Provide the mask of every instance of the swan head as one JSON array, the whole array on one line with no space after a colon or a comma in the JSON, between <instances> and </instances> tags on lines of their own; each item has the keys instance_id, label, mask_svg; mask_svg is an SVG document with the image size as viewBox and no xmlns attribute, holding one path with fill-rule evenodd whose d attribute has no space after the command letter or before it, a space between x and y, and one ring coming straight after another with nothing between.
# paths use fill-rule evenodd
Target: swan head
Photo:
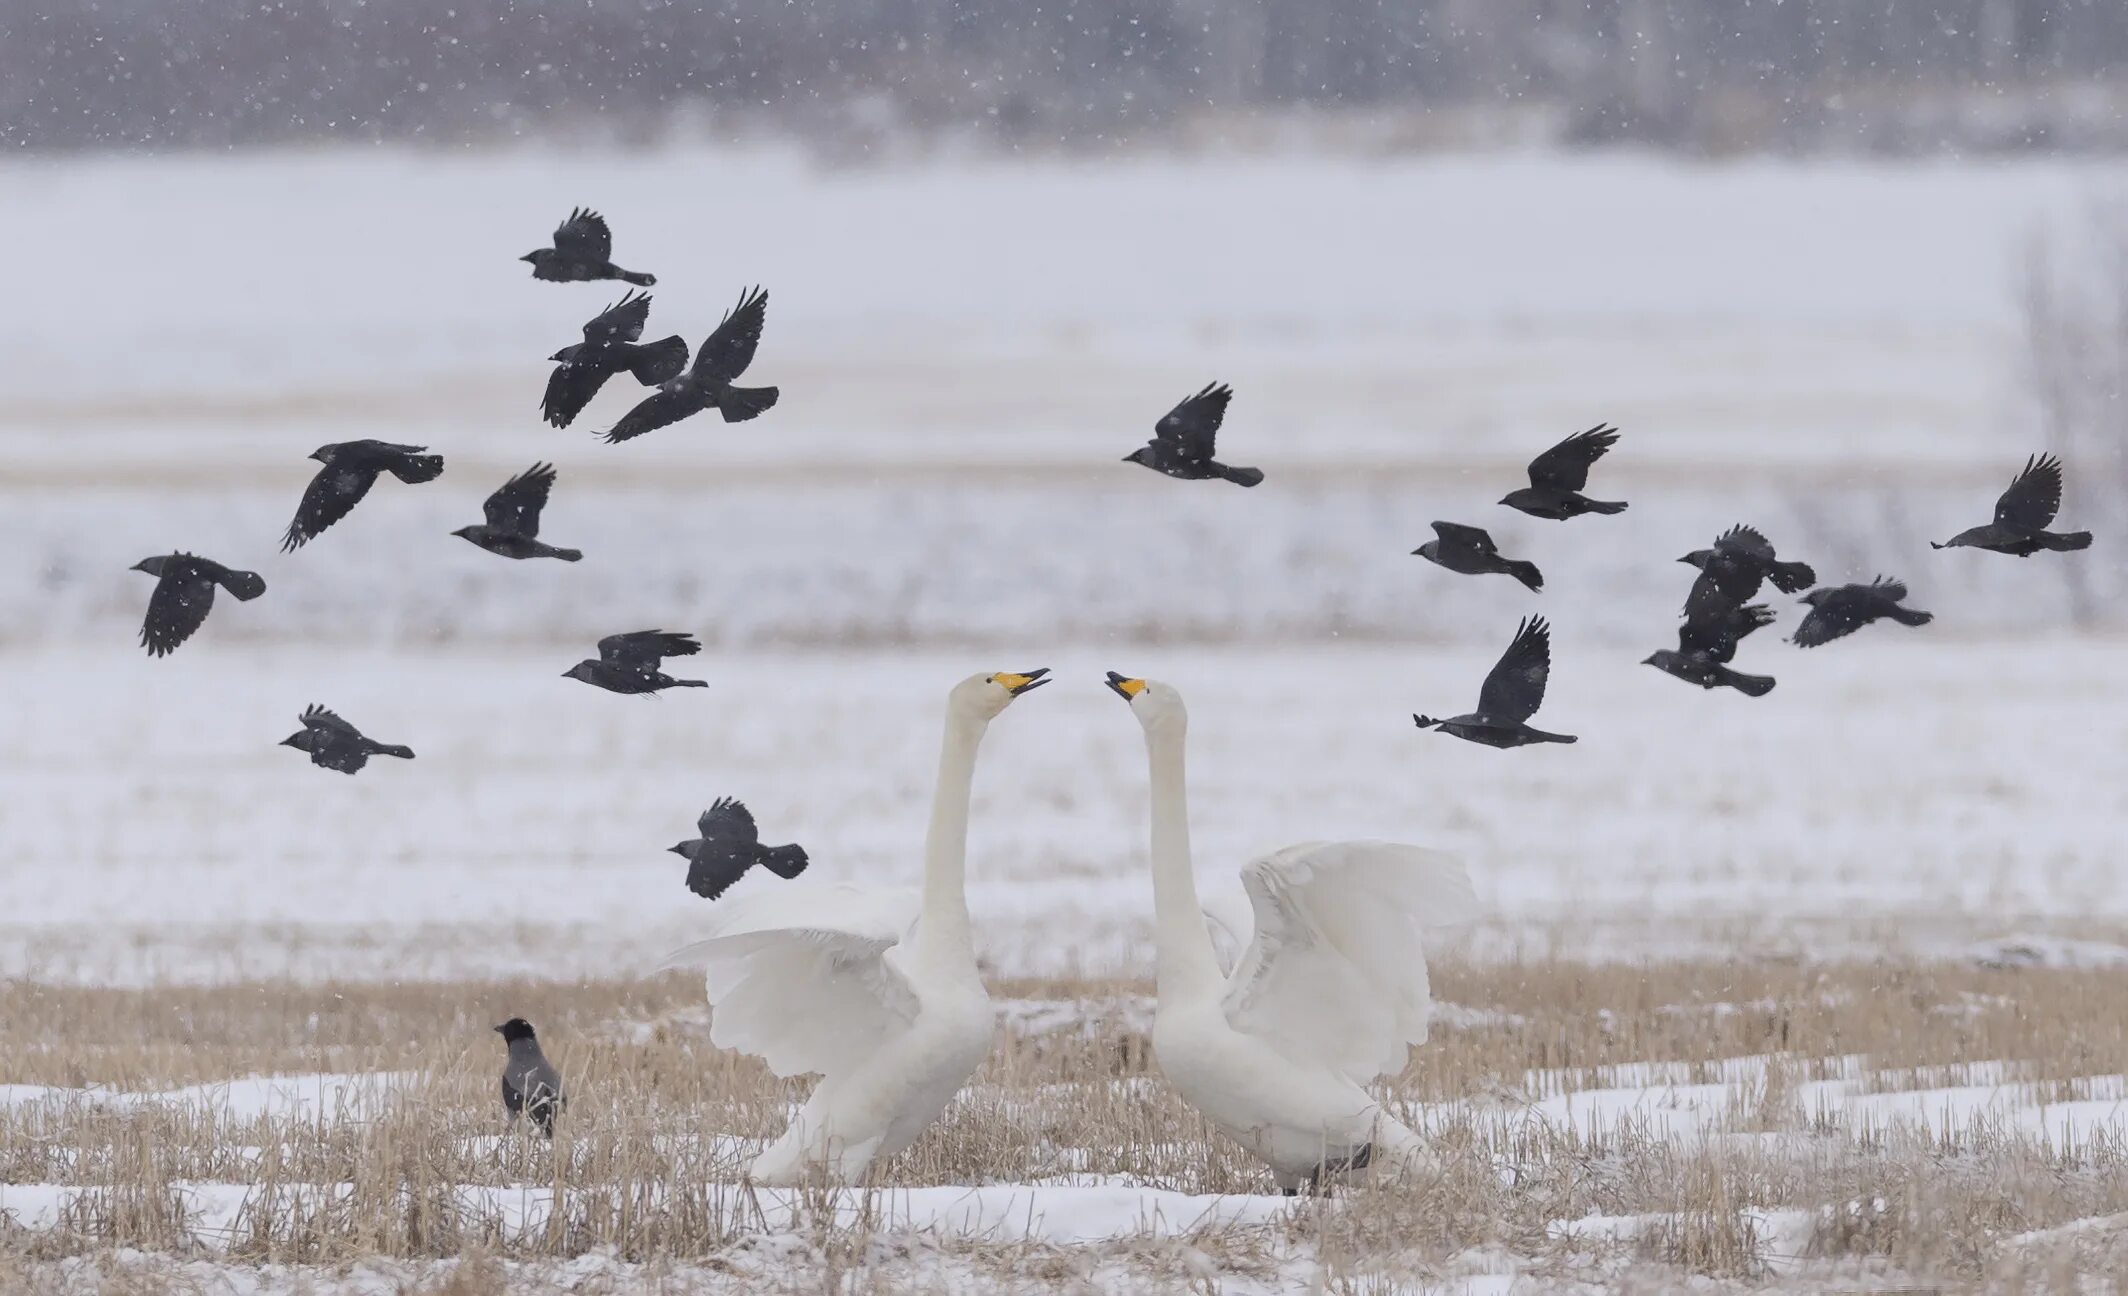
<instances>
[{"instance_id":1,"label":"swan head","mask_svg":"<svg viewBox=\"0 0 2128 1296\"><path fill-rule=\"evenodd\" d=\"M1015 698L1047 683L1048 668L1038 668L1027 672L999 672L974 675L956 685L949 697L949 706L953 710L974 715L986 721L1001 713Z\"/></svg>"},{"instance_id":2,"label":"swan head","mask_svg":"<svg viewBox=\"0 0 2128 1296\"><path fill-rule=\"evenodd\" d=\"M1125 676L1111 670L1107 675L1107 686L1130 705L1133 714L1148 733L1186 725L1187 713L1179 692L1171 686L1161 682Z\"/></svg>"}]
</instances>

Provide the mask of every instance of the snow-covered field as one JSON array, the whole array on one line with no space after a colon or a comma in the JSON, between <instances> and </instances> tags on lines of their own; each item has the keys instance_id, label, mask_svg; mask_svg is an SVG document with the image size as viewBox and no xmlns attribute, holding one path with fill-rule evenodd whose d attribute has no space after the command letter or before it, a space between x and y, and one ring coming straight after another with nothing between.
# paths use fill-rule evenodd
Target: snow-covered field
<instances>
[{"instance_id":1,"label":"snow-covered field","mask_svg":"<svg viewBox=\"0 0 2128 1296\"><path fill-rule=\"evenodd\" d=\"M1452 948L1468 969L1707 960L1706 966L2072 967L2101 978L2128 961L2128 694L2115 641L2070 635L2062 564L1926 549L1974 521L2035 442L2018 375L2015 274L2024 238L2118 180L2106 166L1687 165L1624 157L1339 161L1203 159L819 172L779 154L690 151L641 155L382 153L0 164L0 223L21 246L0 331L0 644L0 974L39 986L400 986L417 996L634 976L695 934L703 910L667 847L717 795L743 796L773 838L803 841L823 878L914 881L945 689L969 672L1049 666L1058 678L993 724L977 783L971 856L979 946L997 978L1059 977L1033 1012L1073 1016L1081 981L1149 976L1143 754L1136 725L1098 682L1111 667L1170 680L1191 700L1193 828L1205 888L1238 899L1232 871L1255 851L1310 837L1376 835L1454 847L1468 860L1488 916ZM1806 1057L1618 1055L1568 1069L1487 1063L1519 1097L1432 1095L1424 1111L1450 1142L1482 1123L1481 1172L1511 1186L1558 1169L1550 1132L1573 1131L1578 1179L1689 1177L1709 1146L1761 1155L1722 1217L1754 1257L1739 1269L1706 1260L1660 1192L1567 1193L1522 1236L1434 1251L1408 1272L1470 1294L1545 1287L1583 1246L1680 1259L1638 1289L1687 1273L1809 1279L1796 1254L1834 1232L1804 1165L1833 1137L1868 1228L1884 1131L1973 1158L1989 1137L2054 1141L2006 1160L2082 1183L2112 1165L2045 1159L2124 1138L2118 1052L2035 1059L1980 1042L1939 1085L1823 1040ZM864 1264L911 1290L999 1275L1040 1290L1056 1263L1092 1289L1281 1290L1319 1273L1356 1234L1203 1173L1042 1175L908 1186L866 1208ZM616 384L567 432L536 419L545 362L612 293L528 283L517 260L579 202L612 217L620 262L659 274L651 330L700 340L744 283L773 291L754 380L782 385L783 403L755 424L689 423L616 448L594 440L634 395ZM1738 663L1781 680L1765 701L1698 693L1636 663L1670 636L1689 573L1671 560L1742 519L1835 579L1901 574L1939 621L1802 652L1763 633ZM747 1290L844 1264L842 1204L753 1220L709 1268L661 1269L608 1249L523 1272L505 1229L543 1221L538 1178L449 1181L507 1256L479 1277L407 1257L333 1272L203 1257L154 1281L225 1290ZM428 1082L373 1058L396 1081L112 1084L89 1049L83 1075L23 1088L0 1051L0 1158L35 1115L140 1124L220 1100L219 1123L363 1128ZM1554 619L1557 660L1541 724L1582 736L1578 747L1496 753L1414 730L1409 713L1463 709L1520 615ZM349 519L294 556L273 552L322 442L368 436L430 444L451 466L433 486L382 485ZM163 662L132 646L149 583L128 565L177 546L261 570L271 587ZM1270 474L1258 491L1171 482L1116 462L1174 400L1217 377L1238 387L1222 449ZM1536 449L1603 419L1626 429L1591 493L1633 501L1625 516L1550 525L1494 507ZM497 483L538 458L561 466L547 535L588 553L581 565L501 563L449 537ZM645 702L560 678L604 633L655 625L702 635L704 689ZM1450 576L1409 556L1435 517L1480 523L1547 572L1546 591ZM420 754L343 779L275 745L315 701ZM116 1210L82 1170L6 1180L0 1213L48 1238ZM2044 1215L2098 1221L2024 1242L1991 1215L1988 1254L2119 1252L2121 1229L2092 1196ZM201 1232L166 1239L220 1250L256 1185L235 1172L180 1181ZM139 1256L16 1271L0 1227L0 1288L92 1291ZM2116 520L2079 512L2073 464L2069 521L2101 534L2086 562L2113 585ZM2083 1038L2117 1039L2093 996ZM1124 1049L1134 1018L1095 1033Z\"/></svg>"}]
</instances>

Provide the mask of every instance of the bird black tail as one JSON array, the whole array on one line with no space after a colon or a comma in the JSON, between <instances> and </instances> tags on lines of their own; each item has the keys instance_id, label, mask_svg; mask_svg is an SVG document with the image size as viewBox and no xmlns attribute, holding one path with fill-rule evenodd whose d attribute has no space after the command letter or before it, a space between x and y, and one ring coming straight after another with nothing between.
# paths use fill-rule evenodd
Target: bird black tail
<instances>
[{"instance_id":1,"label":"bird black tail","mask_svg":"<svg viewBox=\"0 0 2128 1296\"><path fill-rule=\"evenodd\" d=\"M1552 733L1545 731L1531 729L1527 731L1533 735L1535 741L1549 743L1572 744L1578 742L1578 736Z\"/></svg>"},{"instance_id":2,"label":"bird black tail","mask_svg":"<svg viewBox=\"0 0 2128 1296\"><path fill-rule=\"evenodd\" d=\"M1726 667L1716 667L1716 680L1719 685L1726 685L1752 698L1762 697L1773 690L1777 682L1772 677L1751 675L1735 671Z\"/></svg>"},{"instance_id":3,"label":"bird black tail","mask_svg":"<svg viewBox=\"0 0 2128 1296\"><path fill-rule=\"evenodd\" d=\"M2068 533L2056 533L2040 531L2034 537L2046 550L2063 552L2083 550L2089 547L2092 541L2092 534L2087 531Z\"/></svg>"},{"instance_id":4,"label":"bird black tail","mask_svg":"<svg viewBox=\"0 0 2128 1296\"><path fill-rule=\"evenodd\" d=\"M614 277L633 285L646 288L654 286L657 281L654 275L646 273L625 271L614 267Z\"/></svg>"},{"instance_id":5,"label":"bird black tail","mask_svg":"<svg viewBox=\"0 0 2128 1296\"><path fill-rule=\"evenodd\" d=\"M551 556L562 561L574 563L581 560L583 556L581 550L557 547L552 550Z\"/></svg>"},{"instance_id":6,"label":"bird black tail","mask_svg":"<svg viewBox=\"0 0 2128 1296\"><path fill-rule=\"evenodd\" d=\"M444 461L441 455L425 454L405 456L390 465L388 470L402 483L415 484L431 481L443 473Z\"/></svg>"},{"instance_id":7,"label":"bird black tail","mask_svg":"<svg viewBox=\"0 0 2128 1296\"><path fill-rule=\"evenodd\" d=\"M755 418L775 405L780 395L779 388L771 386L758 388L731 387L719 395L718 404L726 423L742 422Z\"/></svg>"},{"instance_id":8,"label":"bird black tail","mask_svg":"<svg viewBox=\"0 0 2128 1296\"><path fill-rule=\"evenodd\" d=\"M1264 481L1264 474L1259 468L1223 466L1220 474L1226 480L1244 487L1253 487Z\"/></svg>"},{"instance_id":9,"label":"bird black tail","mask_svg":"<svg viewBox=\"0 0 2128 1296\"><path fill-rule=\"evenodd\" d=\"M1505 565L1505 571L1523 584L1532 592L1542 592L1543 578L1537 566L1533 562L1522 560L1508 560Z\"/></svg>"},{"instance_id":10,"label":"bird black tail","mask_svg":"<svg viewBox=\"0 0 2128 1296\"><path fill-rule=\"evenodd\" d=\"M219 578L219 583L231 594L243 601L250 601L262 595L266 589L266 584L261 576L253 572L231 569Z\"/></svg>"},{"instance_id":11,"label":"bird black tail","mask_svg":"<svg viewBox=\"0 0 2128 1296\"><path fill-rule=\"evenodd\" d=\"M415 758L415 754L411 748L403 745L390 745L378 743L372 743L370 749L372 754L392 756L397 758L410 760Z\"/></svg>"},{"instance_id":12,"label":"bird black tail","mask_svg":"<svg viewBox=\"0 0 2128 1296\"><path fill-rule=\"evenodd\" d=\"M672 687L703 688L709 687L707 682L702 680L684 679L675 679L670 682Z\"/></svg>"},{"instance_id":13,"label":"bird black tail","mask_svg":"<svg viewBox=\"0 0 2128 1296\"><path fill-rule=\"evenodd\" d=\"M1792 594L1801 592L1815 585L1817 579L1813 568L1803 562L1775 562L1770 571L1770 580L1780 592Z\"/></svg>"},{"instance_id":14,"label":"bird black tail","mask_svg":"<svg viewBox=\"0 0 2128 1296\"><path fill-rule=\"evenodd\" d=\"M1887 614L1901 624L1912 627L1925 626L1933 620L1933 613L1897 606L1892 606Z\"/></svg>"},{"instance_id":15,"label":"bird black tail","mask_svg":"<svg viewBox=\"0 0 2128 1296\"><path fill-rule=\"evenodd\" d=\"M806 869L809 859L804 849L795 843L764 850L761 862L778 876L787 879L796 878Z\"/></svg>"},{"instance_id":16,"label":"bird black tail","mask_svg":"<svg viewBox=\"0 0 2128 1296\"><path fill-rule=\"evenodd\" d=\"M684 338L675 335L637 348L629 366L631 374L643 385L649 386L661 384L679 376L686 368L690 350Z\"/></svg>"},{"instance_id":17,"label":"bird black tail","mask_svg":"<svg viewBox=\"0 0 2128 1296\"><path fill-rule=\"evenodd\" d=\"M1590 512L1603 515L1613 515L1624 512L1628 506L1627 502L1621 501L1603 501L1591 499L1586 501Z\"/></svg>"}]
</instances>

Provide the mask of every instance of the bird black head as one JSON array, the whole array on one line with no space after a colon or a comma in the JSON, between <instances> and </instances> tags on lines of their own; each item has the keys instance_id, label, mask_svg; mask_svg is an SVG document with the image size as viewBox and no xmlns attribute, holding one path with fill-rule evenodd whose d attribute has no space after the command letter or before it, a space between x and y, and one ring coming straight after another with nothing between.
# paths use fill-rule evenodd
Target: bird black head
<instances>
[{"instance_id":1,"label":"bird black head","mask_svg":"<svg viewBox=\"0 0 2128 1296\"><path fill-rule=\"evenodd\" d=\"M302 750L308 750L307 740L309 731L305 730L289 737L281 741L280 745L292 747Z\"/></svg>"},{"instance_id":2,"label":"bird black head","mask_svg":"<svg viewBox=\"0 0 2128 1296\"><path fill-rule=\"evenodd\" d=\"M128 570L143 572L151 575L160 576L165 556L155 556L141 560Z\"/></svg>"},{"instance_id":3,"label":"bird black head","mask_svg":"<svg viewBox=\"0 0 2128 1296\"><path fill-rule=\"evenodd\" d=\"M562 677L575 679L586 682L592 682L592 673L596 668L598 663L590 660L585 660L578 663L567 671L563 672Z\"/></svg>"},{"instance_id":4,"label":"bird black head","mask_svg":"<svg viewBox=\"0 0 2128 1296\"><path fill-rule=\"evenodd\" d=\"M1690 552L1676 561L1703 569L1707 563L1714 556L1713 551L1704 549Z\"/></svg>"},{"instance_id":5,"label":"bird black head","mask_svg":"<svg viewBox=\"0 0 2128 1296\"><path fill-rule=\"evenodd\" d=\"M473 526L465 526L457 529L450 533L455 536L471 540L472 538L468 533L473 530Z\"/></svg>"},{"instance_id":6,"label":"bird black head","mask_svg":"<svg viewBox=\"0 0 2128 1296\"><path fill-rule=\"evenodd\" d=\"M320 447L307 457L312 460L329 465L333 460L334 447L330 445Z\"/></svg>"},{"instance_id":7,"label":"bird black head","mask_svg":"<svg viewBox=\"0 0 2128 1296\"><path fill-rule=\"evenodd\" d=\"M553 362L566 363L570 357L570 353L573 348L564 348L550 356L548 359Z\"/></svg>"},{"instance_id":8,"label":"bird black head","mask_svg":"<svg viewBox=\"0 0 2128 1296\"><path fill-rule=\"evenodd\" d=\"M692 861L694 852L690 849L698 844L693 840L688 840L676 844L666 849L670 852Z\"/></svg>"},{"instance_id":9,"label":"bird black head","mask_svg":"<svg viewBox=\"0 0 2128 1296\"><path fill-rule=\"evenodd\" d=\"M531 1024L521 1017L514 1017L491 1029L501 1034L506 1042L515 1042L519 1040L535 1038L535 1031Z\"/></svg>"},{"instance_id":10,"label":"bird black head","mask_svg":"<svg viewBox=\"0 0 2128 1296\"><path fill-rule=\"evenodd\" d=\"M1151 466L1151 460L1152 446L1141 447L1130 454L1123 457L1123 462L1131 462Z\"/></svg>"},{"instance_id":11,"label":"bird black head","mask_svg":"<svg viewBox=\"0 0 2128 1296\"><path fill-rule=\"evenodd\" d=\"M519 257L521 261L537 265L544 260L550 249L540 249Z\"/></svg>"}]
</instances>

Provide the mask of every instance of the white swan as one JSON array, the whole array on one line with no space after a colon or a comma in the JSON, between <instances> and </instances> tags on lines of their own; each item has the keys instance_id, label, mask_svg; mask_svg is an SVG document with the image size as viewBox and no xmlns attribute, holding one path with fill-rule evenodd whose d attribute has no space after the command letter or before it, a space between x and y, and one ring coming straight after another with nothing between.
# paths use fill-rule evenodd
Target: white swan
<instances>
[{"instance_id":1,"label":"white swan","mask_svg":"<svg viewBox=\"0 0 2128 1296\"><path fill-rule=\"evenodd\" d=\"M1040 685L1045 670L972 676L950 691L921 892L837 884L766 888L717 908L711 936L672 955L666 962L706 964L712 1043L761 1057L778 1076L820 1073L820 1082L782 1136L756 1157L750 1175L764 1185L789 1186L820 1178L849 1183L903 1150L939 1115L991 1049L995 1018L977 970L965 894L965 849L975 756L988 723L1016 697Z\"/></svg>"},{"instance_id":2,"label":"white swan","mask_svg":"<svg viewBox=\"0 0 2128 1296\"><path fill-rule=\"evenodd\" d=\"M1172 686L1109 673L1109 686L1127 701L1145 731L1151 776L1151 854L1156 921L1157 999L1152 1041L1157 1063L1179 1094L1217 1127L1269 1163L1279 1186L1289 1193L1362 1168L1400 1166L1424 1150L1418 1135L1381 1108L1364 1086L1381 1074L1402 1070L1409 1045L1426 1040L1430 995L1419 927L1466 921L1477 911L1469 879L1455 858L1417 847L1372 841L1300 844L1260 858L1241 870L1254 918L1254 933L1230 975L1221 973L1192 874L1185 786L1186 709Z\"/></svg>"}]
</instances>

